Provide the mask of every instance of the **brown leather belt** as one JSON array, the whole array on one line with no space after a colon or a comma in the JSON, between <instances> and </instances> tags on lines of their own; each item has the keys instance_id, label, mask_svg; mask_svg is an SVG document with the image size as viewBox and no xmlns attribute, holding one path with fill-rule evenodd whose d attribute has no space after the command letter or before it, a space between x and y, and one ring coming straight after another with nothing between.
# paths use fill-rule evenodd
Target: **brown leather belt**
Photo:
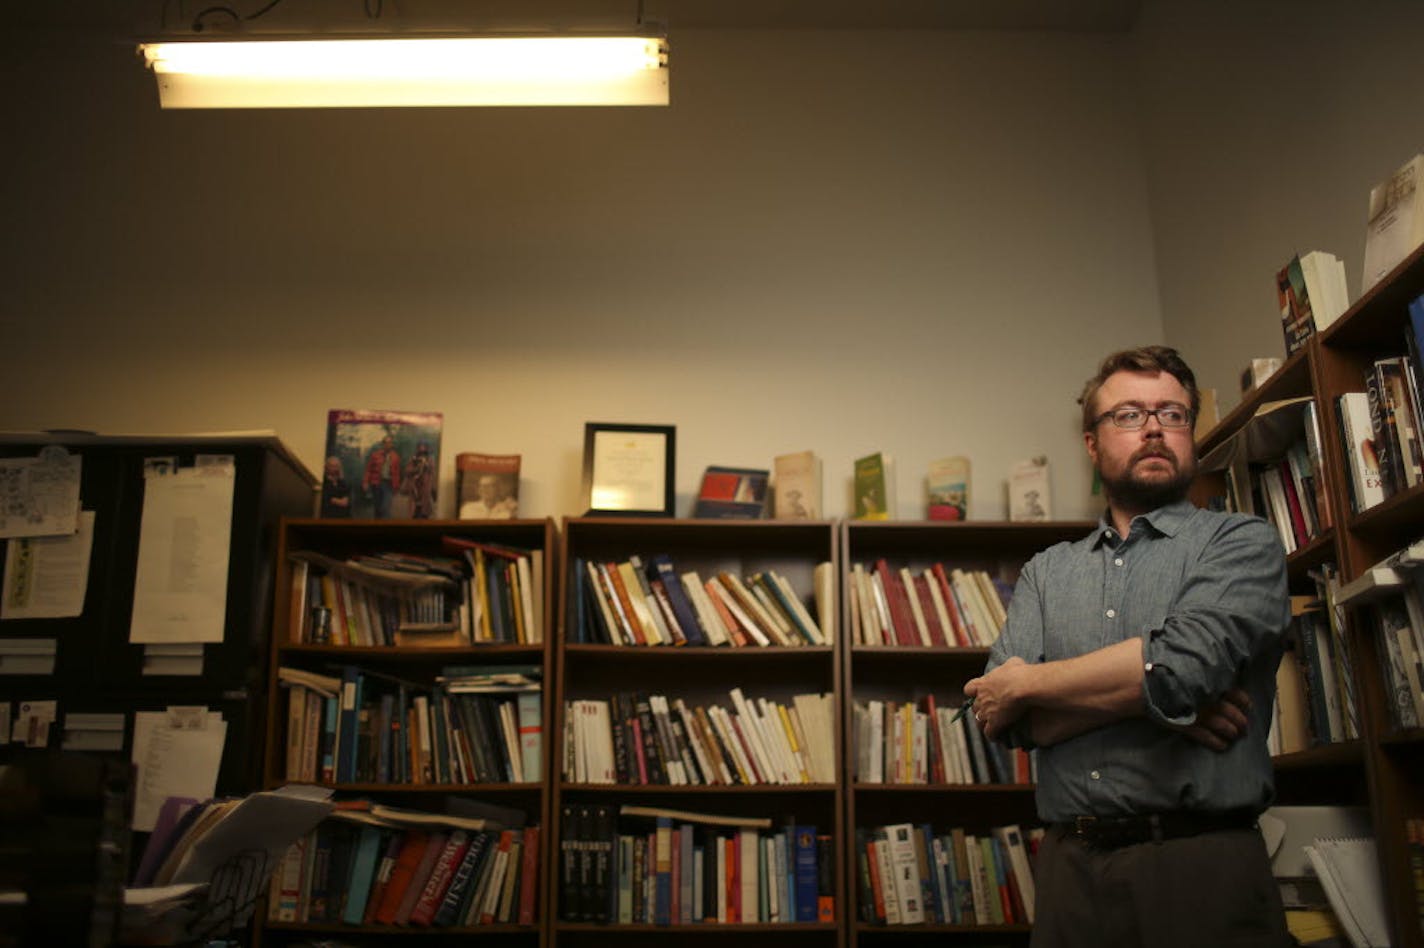
<instances>
[{"instance_id":1,"label":"brown leather belt","mask_svg":"<svg viewBox=\"0 0 1424 948\"><path fill-rule=\"evenodd\" d=\"M1211 832L1249 828L1255 826L1257 815L1248 809L1216 812L1178 811L1122 817L1103 817L1083 816L1054 825L1065 833L1094 848L1111 849L1142 843L1189 837Z\"/></svg>"}]
</instances>

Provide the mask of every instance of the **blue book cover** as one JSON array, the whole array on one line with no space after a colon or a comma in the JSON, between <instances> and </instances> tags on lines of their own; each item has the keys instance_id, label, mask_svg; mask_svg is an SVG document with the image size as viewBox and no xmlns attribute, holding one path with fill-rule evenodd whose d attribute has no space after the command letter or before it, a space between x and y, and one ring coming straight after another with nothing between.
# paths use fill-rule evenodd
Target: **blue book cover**
<instances>
[{"instance_id":1,"label":"blue book cover","mask_svg":"<svg viewBox=\"0 0 1424 948\"><path fill-rule=\"evenodd\" d=\"M818 896L819 890L817 869L818 863L816 827L798 824L794 829L795 916L796 922L816 922L818 918Z\"/></svg>"},{"instance_id":2,"label":"blue book cover","mask_svg":"<svg viewBox=\"0 0 1424 948\"><path fill-rule=\"evenodd\" d=\"M687 645L705 645L707 642L704 631L698 621L696 612L687 596L672 560L667 554L657 553L649 557L649 579L657 578L661 580L670 606L687 640Z\"/></svg>"},{"instance_id":3,"label":"blue book cover","mask_svg":"<svg viewBox=\"0 0 1424 948\"><path fill-rule=\"evenodd\" d=\"M373 882L376 865L380 858L382 850L382 830L375 826L363 825L360 830L351 864L350 881L346 888L345 904L341 917L345 923L354 925L361 924ZM333 891L339 880L332 880Z\"/></svg>"},{"instance_id":4,"label":"blue book cover","mask_svg":"<svg viewBox=\"0 0 1424 948\"><path fill-rule=\"evenodd\" d=\"M354 666L344 666L342 675L341 701L336 768L336 782L354 782L357 753L358 727L358 713L360 705L362 678L360 671Z\"/></svg>"},{"instance_id":5,"label":"blue book cover","mask_svg":"<svg viewBox=\"0 0 1424 948\"><path fill-rule=\"evenodd\" d=\"M654 877L653 923L657 925L671 925L672 886L673 826L671 817L657 816L655 822L654 849L655 858Z\"/></svg>"}]
</instances>

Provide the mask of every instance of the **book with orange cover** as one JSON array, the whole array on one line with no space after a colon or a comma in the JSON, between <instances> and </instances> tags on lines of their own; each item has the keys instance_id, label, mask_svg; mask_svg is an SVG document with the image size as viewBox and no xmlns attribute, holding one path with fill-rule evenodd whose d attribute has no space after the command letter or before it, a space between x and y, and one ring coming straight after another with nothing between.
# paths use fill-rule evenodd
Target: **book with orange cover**
<instances>
[{"instance_id":1,"label":"book with orange cover","mask_svg":"<svg viewBox=\"0 0 1424 948\"><path fill-rule=\"evenodd\" d=\"M450 834L442 830L435 830L428 833L425 849L402 894L392 921L397 925L407 925L419 899Z\"/></svg>"},{"instance_id":2,"label":"book with orange cover","mask_svg":"<svg viewBox=\"0 0 1424 948\"><path fill-rule=\"evenodd\" d=\"M374 921L380 924L394 924L398 910L414 875L424 856L429 836L426 831L412 830L405 835L387 880L381 892L378 906L374 915Z\"/></svg>"}]
</instances>

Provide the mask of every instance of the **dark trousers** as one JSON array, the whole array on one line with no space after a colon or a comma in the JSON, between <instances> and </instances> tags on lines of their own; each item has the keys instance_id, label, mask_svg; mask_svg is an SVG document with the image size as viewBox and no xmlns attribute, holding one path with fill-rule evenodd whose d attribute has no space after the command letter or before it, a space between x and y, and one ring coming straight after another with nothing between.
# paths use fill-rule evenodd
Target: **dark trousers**
<instances>
[{"instance_id":1,"label":"dark trousers","mask_svg":"<svg viewBox=\"0 0 1424 948\"><path fill-rule=\"evenodd\" d=\"M1280 948L1290 945L1282 905L1260 832L1253 828L1216 831L1195 836L1095 850L1061 828L1051 828L1039 850L1035 871L1036 909L1031 944L1035 948Z\"/></svg>"}]
</instances>

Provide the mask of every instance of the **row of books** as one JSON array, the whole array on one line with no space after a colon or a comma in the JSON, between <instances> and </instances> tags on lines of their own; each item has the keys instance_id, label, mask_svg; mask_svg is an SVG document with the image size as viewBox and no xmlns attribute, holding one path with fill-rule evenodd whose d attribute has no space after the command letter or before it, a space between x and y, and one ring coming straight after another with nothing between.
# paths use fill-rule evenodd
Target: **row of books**
<instances>
[{"instance_id":1,"label":"row of books","mask_svg":"<svg viewBox=\"0 0 1424 948\"><path fill-rule=\"evenodd\" d=\"M1316 587L1316 594L1291 597L1292 616L1286 637L1286 650L1277 669L1276 706L1267 746L1273 755L1290 753L1311 747L1358 738L1359 730L1352 664L1345 634L1343 612L1333 604L1340 581L1334 564L1326 564L1310 573Z\"/></svg>"},{"instance_id":2,"label":"row of books","mask_svg":"<svg viewBox=\"0 0 1424 948\"><path fill-rule=\"evenodd\" d=\"M487 821L440 817L450 822L403 825L400 819L381 817L353 821L341 810L292 845L270 881L268 921L307 924L388 925L419 927L466 927L495 924L534 925L538 908L540 827L501 828Z\"/></svg>"},{"instance_id":3,"label":"row of books","mask_svg":"<svg viewBox=\"0 0 1424 948\"><path fill-rule=\"evenodd\" d=\"M1349 305L1343 262L1332 254L1321 251L1312 251L1292 258L1276 275L1277 294L1288 356L1302 348L1309 337L1325 329L1347 310Z\"/></svg>"},{"instance_id":4,"label":"row of books","mask_svg":"<svg viewBox=\"0 0 1424 948\"><path fill-rule=\"evenodd\" d=\"M279 668L278 679L288 692L286 777L303 782L416 784L534 782L541 780L542 732L542 695L538 666L517 666L524 674L510 672L510 666L448 666L434 685L413 683L354 666L345 666L338 677L287 667ZM522 677L526 683L474 690L468 682L491 674Z\"/></svg>"},{"instance_id":5,"label":"row of books","mask_svg":"<svg viewBox=\"0 0 1424 948\"><path fill-rule=\"evenodd\" d=\"M292 552L292 606L290 616L290 639L293 643L363 646L445 646L484 642L536 644L543 641L542 552L444 536L441 546L454 556L422 556L392 552L356 555L343 560L312 551Z\"/></svg>"},{"instance_id":6,"label":"row of books","mask_svg":"<svg viewBox=\"0 0 1424 948\"><path fill-rule=\"evenodd\" d=\"M794 694L789 704L766 698L747 699L739 687L730 691L731 709L716 704L691 706L681 698L670 699L661 694L619 693L608 699L576 699L566 703L563 766L565 778L576 783L688 785L820 784L835 783L834 702L831 694Z\"/></svg>"},{"instance_id":7,"label":"row of books","mask_svg":"<svg viewBox=\"0 0 1424 948\"><path fill-rule=\"evenodd\" d=\"M916 573L908 567L891 568L885 559L852 565L849 587L853 641L863 645L964 647L988 647L995 641L1004 624L1011 587L994 579L984 570L964 570L937 563Z\"/></svg>"},{"instance_id":8,"label":"row of books","mask_svg":"<svg viewBox=\"0 0 1424 948\"><path fill-rule=\"evenodd\" d=\"M815 617L786 578L769 569L744 577L723 569L705 582L696 570L680 570L665 553L645 557L634 555L621 562L597 562L574 557L570 574L571 641L617 645L768 646L830 645L834 643L835 577L831 563L820 563L815 569Z\"/></svg>"},{"instance_id":9,"label":"row of books","mask_svg":"<svg viewBox=\"0 0 1424 948\"><path fill-rule=\"evenodd\" d=\"M978 835L957 827L940 833L929 824L902 823L856 829L856 856L859 918L868 924L905 925L928 923L968 925L1030 924L1034 919L1035 890L1031 859L1043 830L1033 830L1029 840L1017 825L998 826Z\"/></svg>"},{"instance_id":10,"label":"row of books","mask_svg":"<svg viewBox=\"0 0 1424 948\"><path fill-rule=\"evenodd\" d=\"M1006 783L1027 784L1035 781L1035 757L1027 751L986 741L970 714L957 717L958 706L940 707L932 695L918 702L858 701L852 704L855 780L863 784L983 784Z\"/></svg>"},{"instance_id":11,"label":"row of books","mask_svg":"<svg viewBox=\"0 0 1424 948\"><path fill-rule=\"evenodd\" d=\"M818 834L815 826L796 824L774 829L770 818L742 818L653 807L567 804L563 808L564 835L560 842L559 916L568 921L656 925L813 923L835 921L834 847L830 835Z\"/></svg>"},{"instance_id":12,"label":"row of books","mask_svg":"<svg viewBox=\"0 0 1424 948\"><path fill-rule=\"evenodd\" d=\"M1340 593L1343 598L1361 591L1374 600L1368 612L1378 638L1385 697L1392 727L1399 729L1424 727L1424 541L1416 541L1367 570Z\"/></svg>"},{"instance_id":13,"label":"row of books","mask_svg":"<svg viewBox=\"0 0 1424 948\"><path fill-rule=\"evenodd\" d=\"M1412 487L1424 481L1424 453L1421 449L1419 395L1413 362L1408 358L1401 356L1376 360L1365 378L1365 391L1345 393L1336 398L1342 439L1349 448L1346 468L1353 508L1357 513L1370 508L1398 491Z\"/></svg>"},{"instance_id":14,"label":"row of books","mask_svg":"<svg viewBox=\"0 0 1424 948\"><path fill-rule=\"evenodd\" d=\"M1290 444L1280 459L1251 465L1252 510L1274 524L1288 555L1307 545L1332 524L1323 481L1318 415L1314 401L1304 403L1302 417L1303 429L1302 436Z\"/></svg>"}]
</instances>

